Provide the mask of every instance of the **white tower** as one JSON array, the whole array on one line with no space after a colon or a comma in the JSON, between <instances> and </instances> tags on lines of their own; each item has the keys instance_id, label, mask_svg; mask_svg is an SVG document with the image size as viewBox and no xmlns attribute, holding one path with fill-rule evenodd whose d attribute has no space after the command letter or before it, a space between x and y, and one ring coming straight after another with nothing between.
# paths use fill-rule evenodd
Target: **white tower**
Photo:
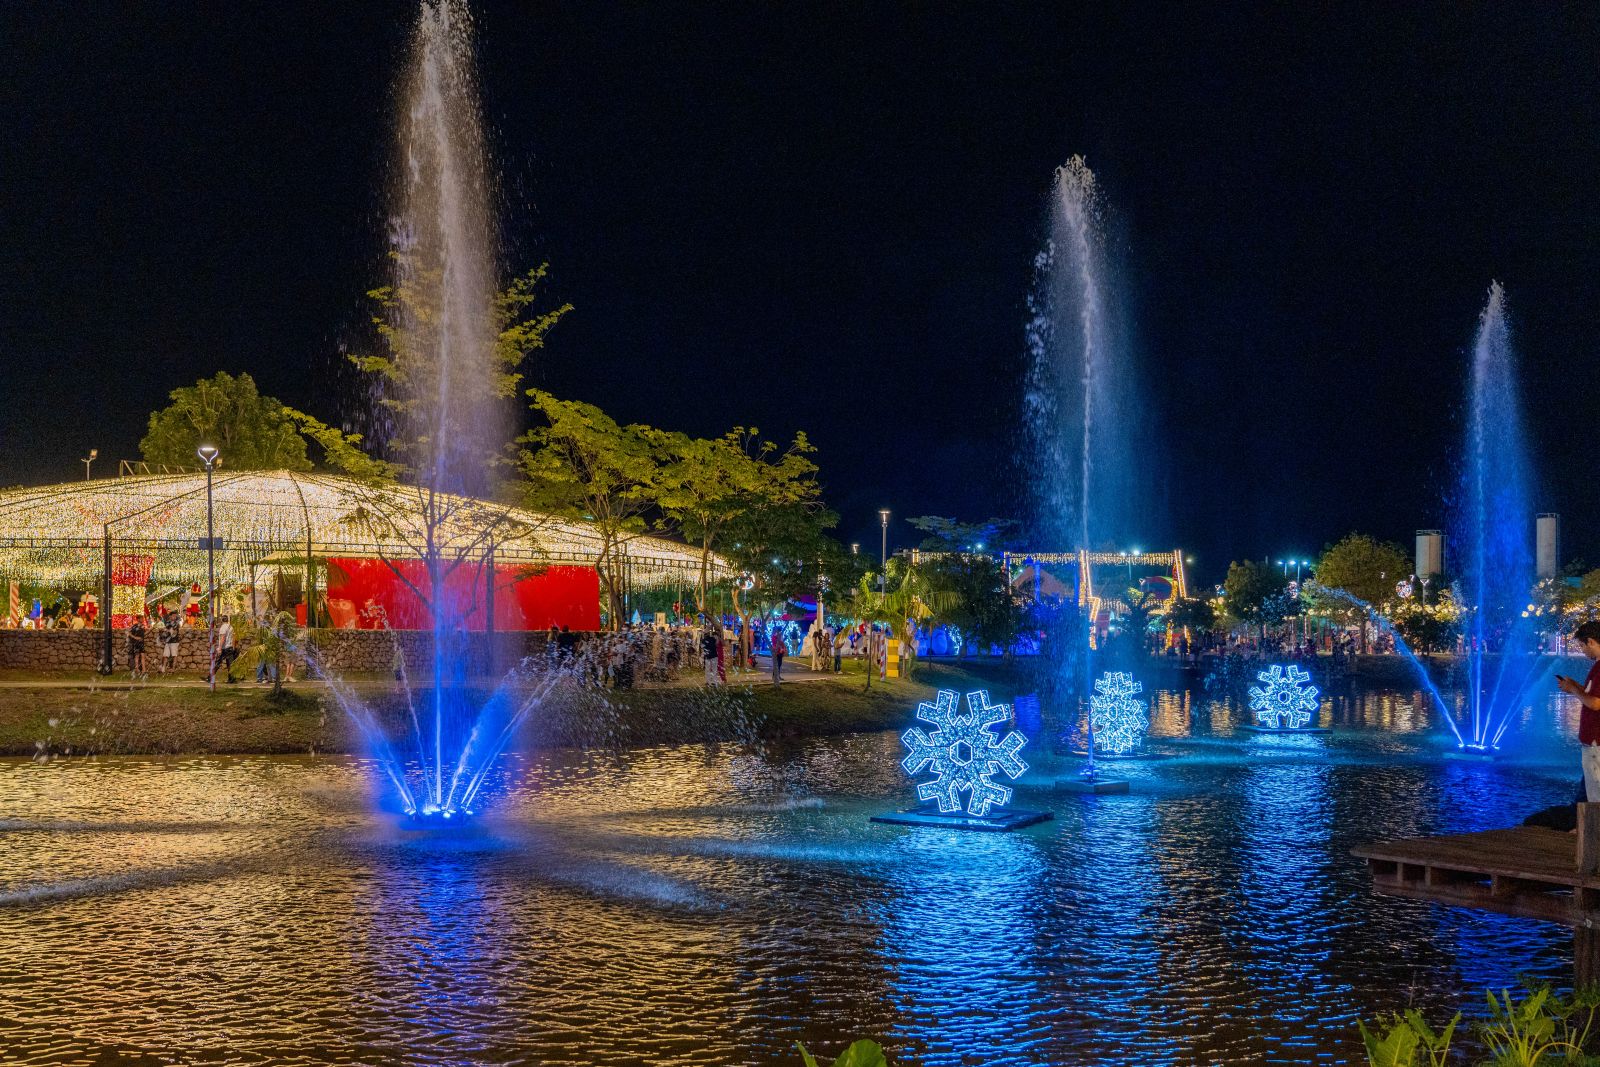
<instances>
[{"instance_id":1,"label":"white tower","mask_svg":"<svg viewBox=\"0 0 1600 1067\"><path fill-rule=\"evenodd\" d=\"M1444 574L1445 535L1442 530L1433 529L1416 531L1415 572L1418 578L1431 578Z\"/></svg>"},{"instance_id":2,"label":"white tower","mask_svg":"<svg viewBox=\"0 0 1600 1067\"><path fill-rule=\"evenodd\" d=\"M1540 579L1556 577L1560 572L1560 516L1556 513L1539 513L1536 518L1536 576Z\"/></svg>"}]
</instances>

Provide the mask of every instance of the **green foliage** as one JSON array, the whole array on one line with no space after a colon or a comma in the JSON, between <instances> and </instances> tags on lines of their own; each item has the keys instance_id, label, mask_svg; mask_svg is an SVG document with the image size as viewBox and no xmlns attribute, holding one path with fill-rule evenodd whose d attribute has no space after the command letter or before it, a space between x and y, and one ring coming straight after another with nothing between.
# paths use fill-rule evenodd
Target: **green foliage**
<instances>
[{"instance_id":1,"label":"green foliage","mask_svg":"<svg viewBox=\"0 0 1600 1067\"><path fill-rule=\"evenodd\" d=\"M1589 1054L1596 1016L1600 1011L1600 988L1580 989L1566 996L1552 991L1548 986L1528 986L1520 998L1509 991L1486 993L1487 1017L1473 1022L1470 1029L1480 1048L1472 1051L1458 1045L1460 1013L1435 1032L1415 1009L1380 1016L1370 1028L1364 1022L1359 1025L1369 1067L1444 1067L1457 1063L1470 1063L1477 1067L1593 1067L1600 1064L1600 1057Z\"/></svg>"},{"instance_id":2,"label":"green foliage","mask_svg":"<svg viewBox=\"0 0 1600 1067\"><path fill-rule=\"evenodd\" d=\"M1017 523L997 517L973 524L937 516L920 516L907 521L926 534L914 566L905 568L900 584L909 586L923 610L909 616L955 627L964 635L963 650L1011 647L1025 622L1022 604L1013 594L1002 558L987 551Z\"/></svg>"},{"instance_id":3,"label":"green foliage","mask_svg":"<svg viewBox=\"0 0 1600 1067\"><path fill-rule=\"evenodd\" d=\"M1317 583L1330 589L1340 589L1376 607L1394 599L1396 583L1407 578L1411 572L1411 561L1399 546L1376 540L1368 535L1353 533L1325 550L1316 568ZM1351 605L1335 601L1330 607L1345 609Z\"/></svg>"},{"instance_id":4,"label":"green foliage","mask_svg":"<svg viewBox=\"0 0 1600 1067\"><path fill-rule=\"evenodd\" d=\"M218 447L221 465L230 470L310 470L312 465L291 411L274 398L262 396L250 374L218 372L213 378L199 380L194 386L177 388L170 393L170 405L150 415L147 431L139 446L145 462L191 468L201 466L195 450L203 443Z\"/></svg>"},{"instance_id":5,"label":"green foliage","mask_svg":"<svg viewBox=\"0 0 1600 1067\"><path fill-rule=\"evenodd\" d=\"M1408 1009L1405 1013L1380 1016L1374 1025L1380 1032L1375 1033L1363 1022L1358 1023L1370 1067L1444 1067L1449 1062L1452 1042L1462 1015L1458 1012L1447 1025L1436 1033L1415 1009Z\"/></svg>"},{"instance_id":6,"label":"green foliage","mask_svg":"<svg viewBox=\"0 0 1600 1067\"><path fill-rule=\"evenodd\" d=\"M852 1043L833 1063L833 1067L889 1067L885 1053L877 1043L863 1039ZM797 1042L796 1046L800 1053L805 1067L819 1067L819 1061L811 1055L804 1045Z\"/></svg>"},{"instance_id":7,"label":"green foliage","mask_svg":"<svg viewBox=\"0 0 1600 1067\"><path fill-rule=\"evenodd\" d=\"M809 457L815 451L804 433L797 433L786 450L760 436L757 428L736 427L717 439L698 439L675 433L662 436L666 456L657 503L668 522L688 541L701 549L701 571L696 593L701 610L705 609L710 556L736 539L727 536L731 526L759 511L793 505L820 507L816 465Z\"/></svg>"},{"instance_id":8,"label":"green foliage","mask_svg":"<svg viewBox=\"0 0 1600 1067\"><path fill-rule=\"evenodd\" d=\"M1263 632L1267 625L1278 622L1287 617L1292 607L1286 595L1287 578L1279 571L1269 565L1248 561L1231 563L1224 582L1225 608L1231 617L1241 622L1258 627Z\"/></svg>"},{"instance_id":9,"label":"green foliage","mask_svg":"<svg viewBox=\"0 0 1600 1067\"><path fill-rule=\"evenodd\" d=\"M1209 630L1217 623L1216 611L1208 600L1198 598L1178 599L1170 606L1167 617L1172 626L1181 629L1186 628L1196 633Z\"/></svg>"},{"instance_id":10,"label":"green foliage","mask_svg":"<svg viewBox=\"0 0 1600 1067\"><path fill-rule=\"evenodd\" d=\"M548 422L519 438L523 502L532 509L564 518L591 522L602 542L596 566L606 589L613 626L619 617L622 591L617 557L626 543L646 530L645 514L657 500L664 455L661 432L642 425L622 426L594 405L558 399L546 391L529 390L533 408Z\"/></svg>"},{"instance_id":11,"label":"green foliage","mask_svg":"<svg viewBox=\"0 0 1600 1067\"><path fill-rule=\"evenodd\" d=\"M387 386L382 403L402 416L401 423L417 409L424 395L431 395L444 369L440 364L442 316L438 307L443 278L442 268L397 252L391 254L399 280L395 284L372 289L366 294L376 307L371 319L383 351L353 354L348 357L357 368L377 378ZM486 374L475 380L451 379L451 390L468 411L476 404L492 404L515 396L522 380L521 368L531 353L545 345L546 334L572 307L569 303L541 314L532 310L538 299L538 286L547 276L548 264L543 264L517 277L492 300L493 357ZM393 442L415 466L424 465L431 443L428 435L413 424L408 434Z\"/></svg>"}]
</instances>

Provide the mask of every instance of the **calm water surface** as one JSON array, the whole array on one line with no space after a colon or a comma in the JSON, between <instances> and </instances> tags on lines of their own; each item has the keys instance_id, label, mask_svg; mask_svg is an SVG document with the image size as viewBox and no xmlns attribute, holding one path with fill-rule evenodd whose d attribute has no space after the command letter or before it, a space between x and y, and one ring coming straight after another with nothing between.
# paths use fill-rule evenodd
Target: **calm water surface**
<instances>
[{"instance_id":1,"label":"calm water surface","mask_svg":"<svg viewBox=\"0 0 1600 1067\"><path fill-rule=\"evenodd\" d=\"M1346 692L1323 706L1327 736L1280 739L1239 733L1239 707L1176 688L1156 693L1154 747L1172 758L1117 766L1134 784L1131 796L1090 798L1052 794L1049 767L1039 757L1013 803L1054 810L1055 821L1006 836L870 825L867 815L910 803L895 733L809 741L758 752L735 746L661 748L632 754L623 767L564 752L508 759L500 804L473 834L448 838L408 833L371 814L363 765L345 758L111 759L53 762L0 761L0 1062L22 1064L761 1064L790 1061L795 1039L835 1053L846 1036L879 1036L903 1064L1090 1064L1343 1063L1359 1059L1353 1020L1408 1003L1452 1008L1524 973L1567 980L1571 937L1557 926L1370 896L1364 867L1346 851L1368 837L1498 827L1573 793L1575 708L1555 697L1523 717L1510 760L1491 766L1442 761L1443 734L1412 692Z\"/></svg>"}]
</instances>

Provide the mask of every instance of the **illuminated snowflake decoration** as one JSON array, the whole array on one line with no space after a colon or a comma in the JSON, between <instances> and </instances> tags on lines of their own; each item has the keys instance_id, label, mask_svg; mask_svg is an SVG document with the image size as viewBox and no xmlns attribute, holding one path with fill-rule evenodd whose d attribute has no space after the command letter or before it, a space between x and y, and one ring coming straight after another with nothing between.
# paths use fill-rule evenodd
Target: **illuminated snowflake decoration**
<instances>
[{"instance_id":1,"label":"illuminated snowflake decoration","mask_svg":"<svg viewBox=\"0 0 1600 1067\"><path fill-rule=\"evenodd\" d=\"M901 739L909 750L901 765L909 775L917 775L928 767L935 776L934 781L917 784L918 799L937 801L940 813L951 813L961 809L961 793L968 793L967 813L985 817L993 806L1004 806L1011 799L1012 789L992 782L990 777L999 772L1014 780L1025 772L1028 765L1017 755L1027 742L1021 734L1010 730L1001 739L990 730L994 724L1010 719L1008 705L990 705L987 690L967 694L968 712L958 712L956 691L940 690L934 704L920 703L915 717L936 727L931 736L919 727L911 727Z\"/></svg>"},{"instance_id":2,"label":"illuminated snowflake decoration","mask_svg":"<svg viewBox=\"0 0 1600 1067\"><path fill-rule=\"evenodd\" d=\"M1317 687L1305 685L1310 679L1309 673L1294 665L1286 667L1276 665L1256 676L1266 687L1252 686L1249 691L1250 705L1262 727L1270 729L1298 729L1306 726L1319 706Z\"/></svg>"},{"instance_id":3,"label":"illuminated snowflake decoration","mask_svg":"<svg viewBox=\"0 0 1600 1067\"><path fill-rule=\"evenodd\" d=\"M1138 749L1149 724L1145 702L1135 699L1144 687L1127 672L1108 672L1094 682L1095 694L1090 697L1090 716L1096 751L1115 755L1123 755Z\"/></svg>"}]
</instances>

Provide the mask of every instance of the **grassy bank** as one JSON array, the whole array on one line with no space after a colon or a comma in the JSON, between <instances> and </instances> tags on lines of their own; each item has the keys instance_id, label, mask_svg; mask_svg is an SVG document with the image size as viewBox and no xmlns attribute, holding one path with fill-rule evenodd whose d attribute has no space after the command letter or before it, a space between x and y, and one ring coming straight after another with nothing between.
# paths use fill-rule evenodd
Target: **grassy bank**
<instances>
[{"instance_id":1,"label":"grassy bank","mask_svg":"<svg viewBox=\"0 0 1600 1067\"><path fill-rule=\"evenodd\" d=\"M0 756L118 754L295 754L355 751L354 729L324 687L304 684L287 691L287 699L276 703L265 686L219 687L215 694L201 687L130 686L82 678L71 684L16 685L0 689ZM649 744L751 738L755 736L798 737L903 727L910 722L913 706L941 687L964 690L990 687L998 699L1009 699L1023 682L1017 669L1003 663L976 662L962 665L934 664L920 668L915 679L874 680L869 690L858 668L840 677L709 689L694 687L599 692L570 688L557 693L529 719L526 739L530 744L623 748ZM356 683L379 717L398 728L407 716L404 698L382 679Z\"/></svg>"}]
</instances>

